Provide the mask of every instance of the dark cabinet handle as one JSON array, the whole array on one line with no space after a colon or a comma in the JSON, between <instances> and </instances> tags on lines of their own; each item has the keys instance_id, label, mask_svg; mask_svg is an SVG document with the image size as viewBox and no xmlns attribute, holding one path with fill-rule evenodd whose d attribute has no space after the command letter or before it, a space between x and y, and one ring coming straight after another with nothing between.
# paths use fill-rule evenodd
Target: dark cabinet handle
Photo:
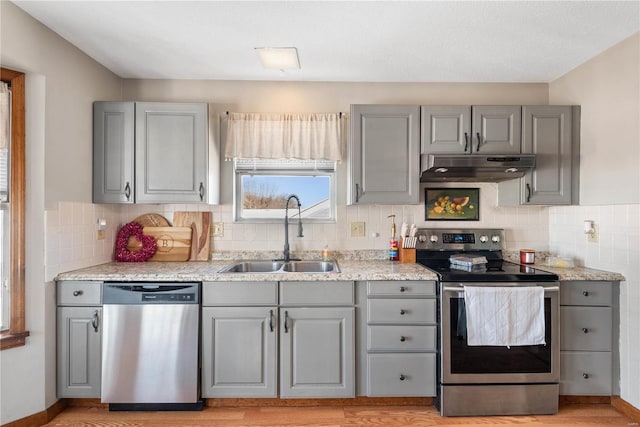
<instances>
[{"instance_id":1,"label":"dark cabinet handle","mask_svg":"<svg viewBox=\"0 0 640 427\"><path fill-rule=\"evenodd\" d=\"M400 287L400 292L405 292L407 289L403 286Z\"/></svg>"},{"instance_id":2,"label":"dark cabinet handle","mask_svg":"<svg viewBox=\"0 0 640 427\"><path fill-rule=\"evenodd\" d=\"M531 188L529 183L526 183L526 202L529 203L531 198Z\"/></svg>"},{"instance_id":3,"label":"dark cabinet handle","mask_svg":"<svg viewBox=\"0 0 640 427\"><path fill-rule=\"evenodd\" d=\"M284 332L287 333L288 333L289 329L288 328L288 311L285 311L284 326Z\"/></svg>"},{"instance_id":4,"label":"dark cabinet handle","mask_svg":"<svg viewBox=\"0 0 640 427\"><path fill-rule=\"evenodd\" d=\"M582 328L582 332L586 334L590 331L589 330L588 328Z\"/></svg>"},{"instance_id":5,"label":"dark cabinet handle","mask_svg":"<svg viewBox=\"0 0 640 427\"><path fill-rule=\"evenodd\" d=\"M399 378L400 381L404 381L406 378L402 373Z\"/></svg>"},{"instance_id":6,"label":"dark cabinet handle","mask_svg":"<svg viewBox=\"0 0 640 427\"><path fill-rule=\"evenodd\" d=\"M74 291L73 292L73 296L79 296L83 295L83 291L81 290L76 290Z\"/></svg>"},{"instance_id":7,"label":"dark cabinet handle","mask_svg":"<svg viewBox=\"0 0 640 427\"><path fill-rule=\"evenodd\" d=\"M355 202L358 203L359 201L359 185L357 182L355 185Z\"/></svg>"},{"instance_id":8,"label":"dark cabinet handle","mask_svg":"<svg viewBox=\"0 0 640 427\"><path fill-rule=\"evenodd\" d=\"M274 325L273 321L274 319L274 315L273 310L269 310L269 324L270 332L274 332Z\"/></svg>"},{"instance_id":9,"label":"dark cabinet handle","mask_svg":"<svg viewBox=\"0 0 640 427\"><path fill-rule=\"evenodd\" d=\"M582 375L584 379L588 379L589 378L589 374L587 373L583 373Z\"/></svg>"},{"instance_id":10,"label":"dark cabinet handle","mask_svg":"<svg viewBox=\"0 0 640 427\"><path fill-rule=\"evenodd\" d=\"M584 291L582 292L583 296L587 297L589 296L589 292L588 291Z\"/></svg>"},{"instance_id":11,"label":"dark cabinet handle","mask_svg":"<svg viewBox=\"0 0 640 427\"><path fill-rule=\"evenodd\" d=\"M204 189L204 185L201 181L199 188L199 192L200 200L203 201L204 201L204 193L205 193Z\"/></svg>"},{"instance_id":12,"label":"dark cabinet handle","mask_svg":"<svg viewBox=\"0 0 640 427\"><path fill-rule=\"evenodd\" d=\"M131 189L129 181L128 183L127 181L125 186L124 193L127 201L131 200L130 199L131 193Z\"/></svg>"},{"instance_id":13,"label":"dark cabinet handle","mask_svg":"<svg viewBox=\"0 0 640 427\"><path fill-rule=\"evenodd\" d=\"M400 315L405 315L406 313L407 312L403 309L400 310Z\"/></svg>"},{"instance_id":14,"label":"dark cabinet handle","mask_svg":"<svg viewBox=\"0 0 640 427\"><path fill-rule=\"evenodd\" d=\"M464 151L467 152L469 144L469 141L468 134L466 131L464 134L465 142Z\"/></svg>"},{"instance_id":15,"label":"dark cabinet handle","mask_svg":"<svg viewBox=\"0 0 640 427\"><path fill-rule=\"evenodd\" d=\"M400 339L401 342L405 342L406 341L406 337L405 336L401 336Z\"/></svg>"},{"instance_id":16,"label":"dark cabinet handle","mask_svg":"<svg viewBox=\"0 0 640 427\"><path fill-rule=\"evenodd\" d=\"M98 332L99 324L99 314L97 310L94 313L92 321L92 325L94 329L95 332Z\"/></svg>"},{"instance_id":17,"label":"dark cabinet handle","mask_svg":"<svg viewBox=\"0 0 640 427\"><path fill-rule=\"evenodd\" d=\"M477 134L477 147L476 152L479 152L480 147L481 143L481 137L479 131Z\"/></svg>"}]
</instances>

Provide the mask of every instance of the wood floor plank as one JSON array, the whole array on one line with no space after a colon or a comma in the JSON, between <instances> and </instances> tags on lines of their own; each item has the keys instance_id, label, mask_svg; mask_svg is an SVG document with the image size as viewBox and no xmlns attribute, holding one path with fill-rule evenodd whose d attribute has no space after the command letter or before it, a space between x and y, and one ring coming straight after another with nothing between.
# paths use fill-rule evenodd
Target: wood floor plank
<instances>
[{"instance_id":1,"label":"wood floor plank","mask_svg":"<svg viewBox=\"0 0 640 427\"><path fill-rule=\"evenodd\" d=\"M365 427L418 427L437 426L458 427L501 425L529 427L629 426L638 425L634 421L606 404L561 404L559 413L555 415L499 416L489 417L441 417L433 406L380 406L276 407L267 407L225 408L207 407L202 411L184 412L110 412L104 407L68 407L50 422L45 427Z\"/></svg>"}]
</instances>

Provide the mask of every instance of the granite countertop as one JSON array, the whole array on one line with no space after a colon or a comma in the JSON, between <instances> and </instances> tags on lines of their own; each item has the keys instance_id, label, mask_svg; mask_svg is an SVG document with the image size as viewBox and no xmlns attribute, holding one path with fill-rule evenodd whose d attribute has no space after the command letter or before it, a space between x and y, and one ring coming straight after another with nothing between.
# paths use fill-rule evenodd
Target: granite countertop
<instances>
[{"instance_id":1,"label":"granite countertop","mask_svg":"<svg viewBox=\"0 0 640 427\"><path fill-rule=\"evenodd\" d=\"M127 263L113 262L59 274L55 280L91 280L114 281L280 281L327 281L340 280L351 281L374 280L438 280L437 274L418 264L393 262L381 259L367 260L344 259L338 261L341 273L300 273L290 272L268 273L217 273L220 269L233 262L227 258L205 262L161 262ZM623 281L626 279L621 274L582 267L572 267L568 268L552 267L539 263L532 266L557 274L561 281L581 280L600 281Z\"/></svg>"},{"instance_id":2,"label":"granite countertop","mask_svg":"<svg viewBox=\"0 0 640 427\"><path fill-rule=\"evenodd\" d=\"M341 273L305 273L287 272L265 273L217 273L220 269L232 262L228 260L216 260L207 262L158 262L128 263L114 262L58 274L55 280L91 280L114 281L303 281L331 281L340 280L351 281L374 280L438 280L438 276L433 272L418 264L393 262L385 260L342 260L338 262Z\"/></svg>"}]
</instances>

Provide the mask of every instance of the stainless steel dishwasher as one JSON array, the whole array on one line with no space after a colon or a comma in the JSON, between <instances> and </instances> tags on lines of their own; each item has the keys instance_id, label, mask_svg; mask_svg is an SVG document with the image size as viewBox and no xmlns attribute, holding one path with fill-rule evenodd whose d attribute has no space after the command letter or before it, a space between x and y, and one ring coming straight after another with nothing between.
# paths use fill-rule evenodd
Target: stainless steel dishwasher
<instances>
[{"instance_id":1,"label":"stainless steel dishwasher","mask_svg":"<svg viewBox=\"0 0 640 427\"><path fill-rule=\"evenodd\" d=\"M103 287L103 325L101 401L109 404L110 410L197 410L202 408L202 402L199 398L199 364L198 354L200 283L124 283L104 282Z\"/></svg>"}]
</instances>

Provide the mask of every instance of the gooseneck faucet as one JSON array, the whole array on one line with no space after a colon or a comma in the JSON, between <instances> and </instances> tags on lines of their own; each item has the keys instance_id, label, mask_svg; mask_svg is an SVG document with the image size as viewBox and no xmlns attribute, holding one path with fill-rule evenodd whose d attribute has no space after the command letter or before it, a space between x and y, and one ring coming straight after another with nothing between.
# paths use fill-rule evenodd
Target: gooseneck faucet
<instances>
[{"instance_id":1,"label":"gooseneck faucet","mask_svg":"<svg viewBox=\"0 0 640 427\"><path fill-rule=\"evenodd\" d=\"M289 202L292 198L297 201L298 209L298 233L297 237L303 237L303 231L301 217L301 204L299 199L297 195L291 193L286 200L285 207L284 230L284 249L283 253L284 257L284 261L287 262L291 260L290 255L288 228L289 223L288 220L288 208Z\"/></svg>"}]
</instances>

